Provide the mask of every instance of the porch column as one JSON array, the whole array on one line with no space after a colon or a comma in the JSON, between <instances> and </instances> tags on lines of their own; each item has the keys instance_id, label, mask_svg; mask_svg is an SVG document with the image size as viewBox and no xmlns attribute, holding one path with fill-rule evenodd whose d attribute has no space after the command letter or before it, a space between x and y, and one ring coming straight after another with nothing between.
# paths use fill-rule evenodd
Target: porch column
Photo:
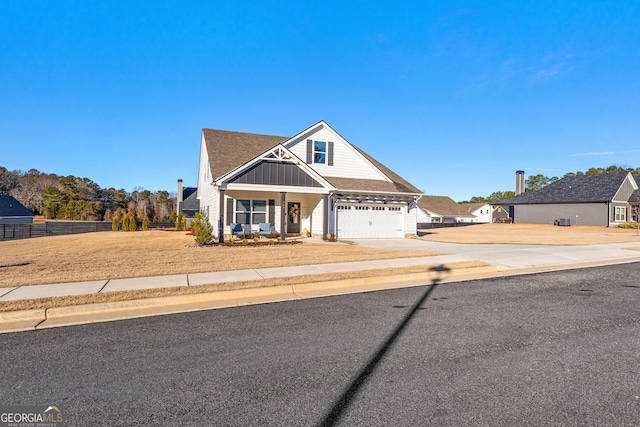
<instances>
[{"instance_id":1,"label":"porch column","mask_svg":"<svg viewBox=\"0 0 640 427\"><path fill-rule=\"evenodd\" d=\"M218 229L218 239L219 243L224 243L224 221L225 205L224 190L219 190L219 206Z\"/></svg>"},{"instance_id":2,"label":"porch column","mask_svg":"<svg viewBox=\"0 0 640 427\"><path fill-rule=\"evenodd\" d=\"M331 205L330 204L330 199L329 195L324 195L323 198L324 209L323 220L323 233L322 238L323 240L327 240L328 229L330 209ZM335 227L336 231L337 229L337 224Z\"/></svg>"},{"instance_id":3,"label":"porch column","mask_svg":"<svg viewBox=\"0 0 640 427\"><path fill-rule=\"evenodd\" d=\"M286 215L287 211L286 200L286 192L281 192L281 205L280 226L280 230L281 228L280 235L283 242L286 238L285 228L286 226Z\"/></svg>"}]
</instances>

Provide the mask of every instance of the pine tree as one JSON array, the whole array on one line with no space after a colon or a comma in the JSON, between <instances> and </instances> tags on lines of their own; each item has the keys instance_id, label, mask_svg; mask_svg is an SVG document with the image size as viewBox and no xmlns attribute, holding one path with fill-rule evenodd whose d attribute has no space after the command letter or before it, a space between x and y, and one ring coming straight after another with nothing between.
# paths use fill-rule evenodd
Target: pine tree
<instances>
[{"instance_id":1,"label":"pine tree","mask_svg":"<svg viewBox=\"0 0 640 427\"><path fill-rule=\"evenodd\" d=\"M206 245L211 242L212 238L213 228L206 213L202 211L195 214L192 220L192 224L194 228L194 238L196 243L200 246Z\"/></svg>"},{"instance_id":2,"label":"pine tree","mask_svg":"<svg viewBox=\"0 0 640 427\"><path fill-rule=\"evenodd\" d=\"M129 223L129 231L136 231L137 229L137 221L134 215L132 214L130 214Z\"/></svg>"}]
</instances>

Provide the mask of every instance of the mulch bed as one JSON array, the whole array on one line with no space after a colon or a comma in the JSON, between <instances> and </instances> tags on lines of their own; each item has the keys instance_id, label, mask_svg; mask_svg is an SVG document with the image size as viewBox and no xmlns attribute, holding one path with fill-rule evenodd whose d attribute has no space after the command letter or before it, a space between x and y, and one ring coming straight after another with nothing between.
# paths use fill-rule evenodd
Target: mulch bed
<instances>
[{"instance_id":1,"label":"mulch bed","mask_svg":"<svg viewBox=\"0 0 640 427\"><path fill-rule=\"evenodd\" d=\"M233 243L226 241L222 243L214 242L209 243L204 247L255 247L272 246L291 245L300 244L303 242L299 240L271 241L260 241L256 242L252 240L250 240L245 243L244 244L241 240L237 240ZM188 247L198 247L198 245L194 243L188 245Z\"/></svg>"}]
</instances>

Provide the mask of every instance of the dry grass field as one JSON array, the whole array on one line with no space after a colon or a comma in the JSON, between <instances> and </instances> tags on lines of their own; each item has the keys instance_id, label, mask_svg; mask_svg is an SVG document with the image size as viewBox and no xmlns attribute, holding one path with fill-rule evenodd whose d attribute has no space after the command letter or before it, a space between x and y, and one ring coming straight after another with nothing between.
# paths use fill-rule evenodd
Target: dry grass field
<instances>
[{"instance_id":1,"label":"dry grass field","mask_svg":"<svg viewBox=\"0 0 640 427\"><path fill-rule=\"evenodd\" d=\"M158 231L134 232L104 232L0 242L0 287L23 286L42 284L192 273L283 266L305 265L310 264L426 256L436 254L422 251L378 250L340 243L329 243L310 239L301 244L254 247L243 247L239 245L232 247L219 246L197 248L187 247L195 240L183 232Z\"/></svg>"},{"instance_id":2,"label":"dry grass field","mask_svg":"<svg viewBox=\"0 0 640 427\"><path fill-rule=\"evenodd\" d=\"M577 226L563 227L551 225L525 224L477 224L479 225L426 230L422 230L420 239L429 241L470 244L525 244L548 245L584 245L614 243L640 242L640 237L636 230L624 229L613 227Z\"/></svg>"}]
</instances>

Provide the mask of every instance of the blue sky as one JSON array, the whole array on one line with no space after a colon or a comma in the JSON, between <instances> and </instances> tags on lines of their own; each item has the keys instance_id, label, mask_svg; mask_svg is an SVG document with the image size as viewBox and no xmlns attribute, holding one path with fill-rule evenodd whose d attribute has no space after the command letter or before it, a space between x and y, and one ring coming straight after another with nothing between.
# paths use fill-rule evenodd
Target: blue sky
<instances>
[{"instance_id":1,"label":"blue sky","mask_svg":"<svg viewBox=\"0 0 640 427\"><path fill-rule=\"evenodd\" d=\"M201 128L291 136L323 119L346 138L431 195L448 195L457 201L515 188L515 170L551 176L613 164L640 168L640 1L534 1L280 2L154 1L114 2L0 0L0 167L88 177L104 187L174 191L179 177L188 185L196 185Z\"/></svg>"}]
</instances>

